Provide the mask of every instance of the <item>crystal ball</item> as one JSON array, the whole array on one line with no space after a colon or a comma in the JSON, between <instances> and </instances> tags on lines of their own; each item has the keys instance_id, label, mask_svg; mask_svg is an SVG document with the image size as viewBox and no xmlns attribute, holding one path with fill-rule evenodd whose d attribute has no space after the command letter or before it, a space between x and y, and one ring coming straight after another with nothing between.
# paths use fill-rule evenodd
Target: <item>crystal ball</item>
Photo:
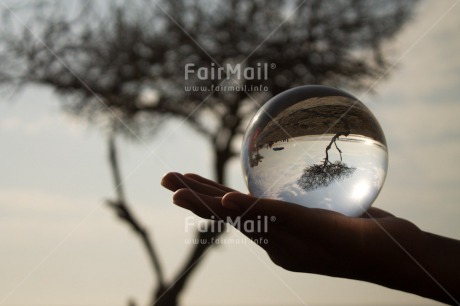
<instances>
[{"instance_id":1,"label":"crystal ball","mask_svg":"<svg viewBox=\"0 0 460 306\"><path fill-rule=\"evenodd\" d=\"M376 118L364 104L348 93L331 87L311 85L297 87L278 94L272 98L261 107L252 119L244 135L241 157L244 176L249 191L253 196L280 200L297 204L311 208L318 208L332 210L348 216L360 216L370 207L378 195L384 183L388 165L388 151L384 133Z\"/></svg>"}]
</instances>

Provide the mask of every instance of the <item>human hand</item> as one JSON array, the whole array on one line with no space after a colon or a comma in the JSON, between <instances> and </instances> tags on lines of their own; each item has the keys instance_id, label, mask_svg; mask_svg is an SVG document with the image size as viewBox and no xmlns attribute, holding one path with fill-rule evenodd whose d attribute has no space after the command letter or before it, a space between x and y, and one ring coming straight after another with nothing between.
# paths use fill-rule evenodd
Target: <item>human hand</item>
<instances>
[{"instance_id":1,"label":"human hand","mask_svg":"<svg viewBox=\"0 0 460 306\"><path fill-rule=\"evenodd\" d=\"M257 198L244 194L195 174L168 173L162 180L162 185L175 192L173 200L176 205L187 209L199 216L207 219L222 220L241 218L241 223L252 222L274 218L274 222L269 221L264 230L248 231L243 228L237 228L244 234L264 248L274 263L290 271L303 272L363 280L441 300L440 296L446 296L442 286L437 286L437 278L441 279L443 275L432 262L430 247L436 243L432 241L433 235L424 232L412 223L377 208L371 208L359 218L352 218L329 210L307 208L302 206L277 200Z\"/></svg>"}]
</instances>

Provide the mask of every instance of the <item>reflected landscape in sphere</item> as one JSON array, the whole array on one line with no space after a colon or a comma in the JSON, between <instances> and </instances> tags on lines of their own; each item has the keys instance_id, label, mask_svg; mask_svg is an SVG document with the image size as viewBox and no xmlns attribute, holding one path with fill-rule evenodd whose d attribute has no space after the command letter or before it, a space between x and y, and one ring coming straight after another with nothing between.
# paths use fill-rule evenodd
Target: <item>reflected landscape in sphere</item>
<instances>
[{"instance_id":1,"label":"reflected landscape in sphere","mask_svg":"<svg viewBox=\"0 0 460 306\"><path fill-rule=\"evenodd\" d=\"M350 94L340 90L323 86L301 86L284 92L270 99L256 114L249 125L244 138L241 157L244 175L249 191L253 196L280 200L295 203L308 207L332 210L350 216L361 216L373 203L382 187L385 179L388 163L388 152L384 134L377 120L367 107Z\"/></svg>"}]
</instances>

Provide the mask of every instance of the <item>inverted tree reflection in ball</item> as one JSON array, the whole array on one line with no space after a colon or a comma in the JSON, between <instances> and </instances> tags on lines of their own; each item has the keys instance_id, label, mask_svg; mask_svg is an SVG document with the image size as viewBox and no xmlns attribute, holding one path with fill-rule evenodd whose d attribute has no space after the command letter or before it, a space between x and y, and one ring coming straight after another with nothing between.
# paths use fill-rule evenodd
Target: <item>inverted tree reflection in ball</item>
<instances>
[{"instance_id":1,"label":"inverted tree reflection in ball","mask_svg":"<svg viewBox=\"0 0 460 306\"><path fill-rule=\"evenodd\" d=\"M307 206L334 210L350 216L358 216L370 206L377 196L383 184L387 169L387 150L385 138L380 126L368 108L352 96L342 91L322 86L303 86L285 92L273 98L262 107L250 123L243 142L242 162L246 180L250 193L256 196L278 199Z\"/></svg>"}]
</instances>

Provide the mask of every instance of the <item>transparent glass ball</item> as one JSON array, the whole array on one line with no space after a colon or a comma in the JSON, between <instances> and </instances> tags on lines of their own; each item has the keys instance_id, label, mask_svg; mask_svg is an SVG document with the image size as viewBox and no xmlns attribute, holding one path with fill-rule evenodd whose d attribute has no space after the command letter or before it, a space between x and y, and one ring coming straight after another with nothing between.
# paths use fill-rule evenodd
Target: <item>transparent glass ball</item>
<instances>
[{"instance_id":1,"label":"transparent glass ball","mask_svg":"<svg viewBox=\"0 0 460 306\"><path fill-rule=\"evenodd\" d=\"M253 196L280 200L294 203L308 207L332 210L348 216L360 216L369 208L378 195L384 183L388 165L388 151L384 134L377 120L368 108L353 96L341 90L323 86L301 86L286 91L274 97L261 107L250 122L244 137L241 156L243 171L249 191Z\"/></svg>"}]
</instances>

